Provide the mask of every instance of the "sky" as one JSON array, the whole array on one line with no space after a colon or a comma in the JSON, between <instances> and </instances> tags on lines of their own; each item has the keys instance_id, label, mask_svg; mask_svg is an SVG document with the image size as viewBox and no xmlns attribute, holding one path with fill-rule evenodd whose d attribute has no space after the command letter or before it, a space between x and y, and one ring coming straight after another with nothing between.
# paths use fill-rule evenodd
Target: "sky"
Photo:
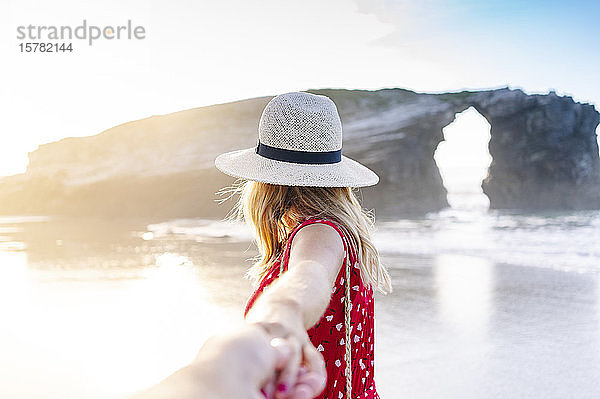
<instances>
[{"instance_id":1,"label":"sky","mask_svg":"<svg viewBox=\"0 0 600 399\"><path fill-rule=\"evenodd\" d=\"M502 87L521 88L529 93L546 93L551 90L600 106L600 42L600 1L524 1L421 0L417 1L355 0L256 1L246 0L192 1L122 0L86 1L3 0L0 6L0 103L3 119L0 146L0 176L25 172L28 153L39 145L66 137L94 135L116 125L150 116L252 97L323 87L374 89L396 86L422 92L458 91ZM31 41L17 39L17 26L81 26L83 21L99 27L125 25L128 20L144 29L144 39L96 40L90 47L85 40L54 40L73 43L73 53L22 53L19 45Z\"/></svg>"}]
</instances>

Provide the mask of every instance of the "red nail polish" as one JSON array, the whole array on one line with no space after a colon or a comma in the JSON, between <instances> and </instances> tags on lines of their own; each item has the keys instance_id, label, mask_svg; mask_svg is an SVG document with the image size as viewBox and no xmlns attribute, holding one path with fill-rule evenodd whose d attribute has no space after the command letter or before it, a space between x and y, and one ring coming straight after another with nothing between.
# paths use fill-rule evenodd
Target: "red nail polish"
<instances>
[{"instance_id":1,"label":"red nail polish","mask_svg":"<svg viewBox=\"0 0 600 399\"><path fill-rule=\"evenodd\" d=\"M287 391L287 385L282 383L277 386L277 390L280 392L284 392Z\"/></svg>"}]
</instances>

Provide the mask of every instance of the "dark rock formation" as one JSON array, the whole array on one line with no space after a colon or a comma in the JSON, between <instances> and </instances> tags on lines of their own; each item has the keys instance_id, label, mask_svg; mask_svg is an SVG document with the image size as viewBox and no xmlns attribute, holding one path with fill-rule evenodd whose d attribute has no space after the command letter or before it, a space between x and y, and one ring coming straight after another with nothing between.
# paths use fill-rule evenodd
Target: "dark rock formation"
<instances>
[{"instance_id":1,"label":"dark rock formation","mask_svg":"<svg viewBox=\"0 0 600 399\"><path fill-rule=\"evenodd\" d=\"M323 90L313 92L328 95L338 104L344 123L347 155L361 160L377 171L382 179L382 184L365 191L366 202L391 213L417 213L435 210L448 206L440 175L433 158L434 151L443 139L442 129L454 120L455 115L472 106L487 119L491 126L490 154L493 158L487 177L482 184L484 193L490 198L490 208L541 210L554 209L600 209L600 163L595 129L599 122L599 115L592 105L576 103L571 97L559 97L553 92L547 95L528 95L519 90L505 89L487 91L438 94L421 94L399 89L382 90L374 92Z\"/></svg>"},{"instance_id":2,"label":"dark rock formation","mask_svg":"<svg viewBox=\"0 0 600 399\"><path fill-rule=\"evenodd\" d=\"M376 207L378 215L403 215L435 211L448 206L445 189L433 157L437 145L443 140L442 129L454 120L456 114L472 106L489 121L492 127L489 147L493 160L483 186L493 208L544 209L600 209L600 165L595 130L600 116L592 105L576 103L569 97L560 97L553 93L546 95L527 95L521 91L506 89L438 94L423 94L401 89L389 89L374 91L350 90L312 90L331 97L339 108L344 128L344 154L373 168L381 177L380 185L362 190L365 207ZM264 97L183 111L123 124L91 137L65 139L41 146L29 155L30 162L26 173L0 179L0 213L172 217L201 216L223 216L231 205L216 206L214 192L234 181L213 168L213 160L217 154L234 149L252 147L256 141L256 131L261 111L270 98Z\"/></svg>"},{"instance_id":3,"label":"dark rock formation","mask_svg":"<svg viewBox=\"0 0 600 399\"><path fill-rule=\"evenodd\" d=\"M470 97L471 104L491 123L491 138L488 149L493 159L488 175L481 186L490 199L492 208L547 209L600 209L600 163L598 155L598 145L595 130L599 122L599 115L592 105L576 103L569 97L559 97L553 92L547 95L527 95L520 91L501 90L487 94L478 93Z\"/></svg>"}]
</instances>

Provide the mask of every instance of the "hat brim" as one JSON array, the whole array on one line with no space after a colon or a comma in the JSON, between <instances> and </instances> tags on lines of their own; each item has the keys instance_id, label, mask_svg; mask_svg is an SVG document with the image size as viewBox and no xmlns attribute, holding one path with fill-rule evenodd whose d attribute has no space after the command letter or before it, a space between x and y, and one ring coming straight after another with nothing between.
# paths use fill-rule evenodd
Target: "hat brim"
<instances>
[{"instance_id":1,"label":"hat brim","mask_svg":"<svg viewBox=\"0 0 600 399\"><path fill-rule=\"evenodd\" d=\"M256 153L255 148L249 148L225 153L218 156L215 160L215 165L219 170L228 175L239 178L278 185L324 187L363 187L378 184L379 178L376 173L363 165L343 155L340 162L329 164L302 164L273 160L262 156Z\"/></svg>"}]
</instances>

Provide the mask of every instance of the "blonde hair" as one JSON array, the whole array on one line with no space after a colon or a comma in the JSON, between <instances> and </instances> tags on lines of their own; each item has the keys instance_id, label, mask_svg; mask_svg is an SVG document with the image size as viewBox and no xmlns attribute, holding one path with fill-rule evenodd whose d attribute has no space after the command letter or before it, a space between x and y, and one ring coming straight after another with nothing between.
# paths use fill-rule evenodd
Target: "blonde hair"
<instances>
[{"instance_id":1,"label":"blonde hair","mask_svg":"<svg viewBox=\"0 0 600 399\"><path fill-rule=\"evenodd\" d=\"M385 294L392 292L391 279L385 267L381 264L377 250L372 242L373 214L364 210L350 187L313 187L276 185L248 180L236 184L222 192L230 193L229 198L238 192L241 196L227 218L246 221L254 232L260 255L257 261L247 272L245 277L250 279L256 285L265 275L281 254L289 234L295 226L310 217L329 219L339 224L347 233L348 238L357 250L361 275L364 284Z\"/></svg>"}]
</instances>

